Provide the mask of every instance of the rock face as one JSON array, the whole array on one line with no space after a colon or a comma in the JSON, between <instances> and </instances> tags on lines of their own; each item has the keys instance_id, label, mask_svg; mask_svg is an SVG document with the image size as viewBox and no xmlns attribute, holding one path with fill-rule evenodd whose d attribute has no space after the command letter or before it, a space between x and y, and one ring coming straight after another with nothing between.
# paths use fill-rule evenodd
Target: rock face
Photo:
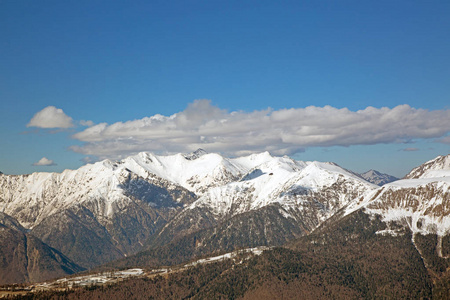
<instances>
[{"instance_id":1,"label":"rock face","mask_svg":"<svg viewBox=\"0 0 450 300\"><path fill-rule=\"evenodd\" d=\"M74 263L57 250L50 247L32 235L27 233L25 229L13 218L0 212L0 284L6 284L41 281L58 277L69 275L83 270L84 269Z\"/></svg>"},{"instance_id":2,"label":"rock face","mask_svg":"<svg viewBox=\"0 0 450 300\"><path fill-rule=\"evenodd\" d=\"M388 183L398 180L399 178L383 173L381 173L375 170L369 170L369 171L359 174L366 180L374 184L381 186Z\"/></svg>"}]
</instances>

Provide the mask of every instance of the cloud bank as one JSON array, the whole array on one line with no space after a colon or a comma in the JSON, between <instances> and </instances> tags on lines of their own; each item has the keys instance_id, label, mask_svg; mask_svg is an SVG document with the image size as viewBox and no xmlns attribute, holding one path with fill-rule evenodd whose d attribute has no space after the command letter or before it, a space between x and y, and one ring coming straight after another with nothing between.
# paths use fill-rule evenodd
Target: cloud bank
<instances>
[{"instance_id":1,"label":"cloud bank","mask_svg":"<svg viewBox=\"0 0 450 300\"><path fill-rule=\"evenodd\" d=\"M38 162L31 164L34 166L53 166L58 165L52 160L48 159L45 157L41 158Z\"/></svg>"},{"instance_id":2,"label":"cloud bank","mask_svg":"<svg viewBox=\"0 0 450 300\"><path fill-rule=\"evenodd\" d=\"M87 155L94 155L100 158L118 158L142 151L148 151L168 153L187 152L200 148L213 152L219 152L230 156L247 154L255 152L268 151L276 155L290 155L303 151L308 147L367 145L383 143L404 143L416 139L443 138L450 130L450 110L431 111L413 108L408 105L402 105L391 108L380 108L368 107L363 110L351 111L346 108L339 109L330 106L320 107L311 106L304 108L296 108L275 110L269 109L250 112L239 111L229 112L212 105L209 100L196 100L183 111L169 116L156 115L136 120L111 124L100 123L75 134L73 138L85 142L83 146L72 146L71 150Z\"/></svg>"},{"instance_id":3,"label":"cloud bank","mask_svg":"<svg viewBox=\"0 0 450 300\"><path fill-rule=\"evenodd\" d=\"M72 118L68 116L64 113L62 109L59 109L53 106L49 106L36 113L27 125L27 127L51 128L70 128L74 126Z\"/></svg>"}]
</instances>

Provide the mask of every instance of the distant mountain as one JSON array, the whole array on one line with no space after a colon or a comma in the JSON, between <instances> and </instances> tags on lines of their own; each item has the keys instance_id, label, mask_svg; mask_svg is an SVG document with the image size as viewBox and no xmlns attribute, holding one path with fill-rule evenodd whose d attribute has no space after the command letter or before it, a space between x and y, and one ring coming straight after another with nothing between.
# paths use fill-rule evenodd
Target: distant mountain
<instances>
[{"instance_id":1,"label":"distant mountain","mask_svg":"<svg viewBox=\"0 0 450 300\"><path fill-rule=\"evenodd\" d=\"M65 276L85 270L68 259L68 258L58 251L50 247L32 235L27 233L17 220L3 213L0 213L0 284L6 284L41 281L58 277Z\"/></svg>"},{"instance_id":2,"label":"distant mountain","mask_svg":"<svg viewBox=\"0 0 450 300\"><path fill-rule=\"evenodd\" d=\"M389 183L398 180L399 178L389 175L390 174L381 173L375 170L369 170L369 171L359 174L366 180L374 184L381 186L387 183Z\"/></svg>"}]
</instances>

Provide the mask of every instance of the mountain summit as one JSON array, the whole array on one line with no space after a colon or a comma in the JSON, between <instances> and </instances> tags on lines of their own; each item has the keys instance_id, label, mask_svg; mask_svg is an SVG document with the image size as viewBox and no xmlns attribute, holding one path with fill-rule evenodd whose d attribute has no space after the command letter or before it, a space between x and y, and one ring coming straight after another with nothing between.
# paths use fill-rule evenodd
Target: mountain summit
<instances>
[{"instance_id":1,"label":"mountain summit","mask_svg":"<svg viewBox=\"0 0 450 300\"><path fill-rule=\"evenodd\" d=\"M387 183L389 183L398 180L399 178L392 176L388 174L377 172L379 171L373 170L372 169L368 171L360 174L364 179L374 184L381 186Z\"/></svg>"}]
</instances>

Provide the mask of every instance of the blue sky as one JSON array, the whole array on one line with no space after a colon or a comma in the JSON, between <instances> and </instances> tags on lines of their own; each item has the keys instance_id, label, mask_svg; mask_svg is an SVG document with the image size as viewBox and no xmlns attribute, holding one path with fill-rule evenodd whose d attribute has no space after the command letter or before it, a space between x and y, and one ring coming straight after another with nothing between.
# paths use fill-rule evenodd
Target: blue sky
<instances>
[{"instance_id":1,"label":"blue sky","mask_svg":"<svg viewBox=\"0 0 450 300\"><path fill-rule=\"evenodd\" d=\"M0 1L0 171L10 175L40 171L60 171L81 166L86 161L107 158L115 159L143 150L165 153L188 151L200 145L207 151L217 151L229 156L268 150L275 154L287 154L299 160L334 161L344 167L360 172L372 168L401 177L412 168L436 156L449 153L450 85L450 2L446 1ZM34 116L48 107L38 118L31 122Z\"/></svg>"}]
</instances>

